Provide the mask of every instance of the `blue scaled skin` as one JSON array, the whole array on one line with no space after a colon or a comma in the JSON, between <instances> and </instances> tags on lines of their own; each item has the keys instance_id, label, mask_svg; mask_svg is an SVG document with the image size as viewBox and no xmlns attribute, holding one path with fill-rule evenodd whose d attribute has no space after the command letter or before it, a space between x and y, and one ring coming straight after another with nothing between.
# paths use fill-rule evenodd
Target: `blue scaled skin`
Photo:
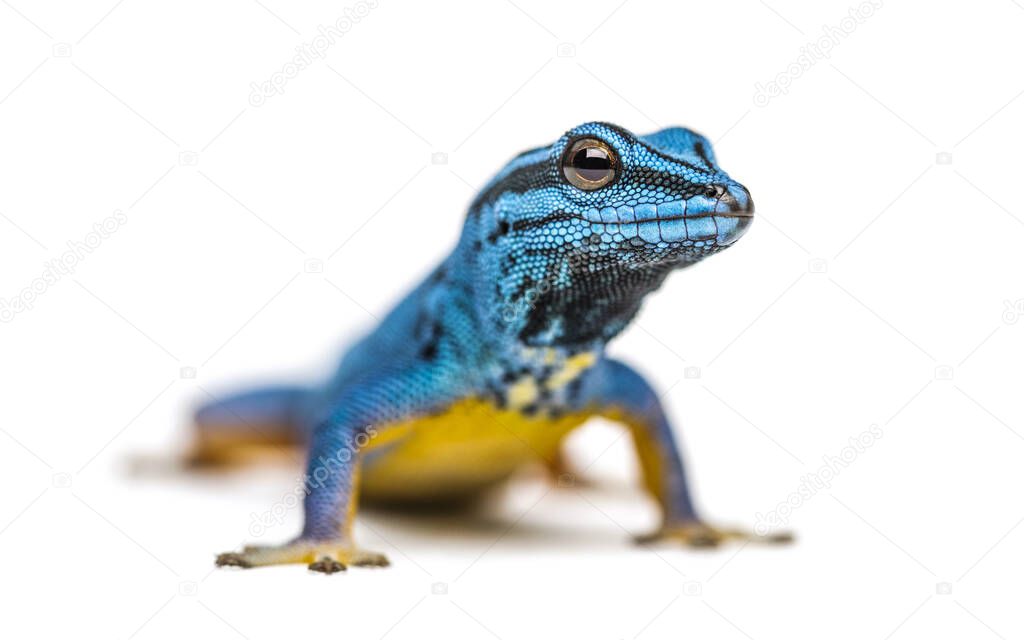
<instances>
[{"instance_id":1,"label":"blue scaled skin","mask_svg":"<svg viewBox=\"0 0 1024 640\"><path fill-rule=\"evenodd\" d=\"M593 415L619 421L631 431L639 458L645 487L661 507L662 525L652 536L701 547L751 535L707 526L696 514L672 429L654 389L638 371L605 355L605 346L631 322L646 295L657 289L672 271L695 263L737 242L752 222L753 206L748 191L718 167L709 141L688 129L670 128L643 137L606 123L586 123L567 132L552 145L522 153L509 162L473 200L455 250L388 314L376 329L348 351L334 377L318 388L281 388L253 391L212 403L197 412L196 462L221 463L258 442L296 442L308 447L304 527L299 538L281 546L251 547L218 556L218 564L247 567L301 562L318 571L333 572L351 565L384 565L384 556L356 548L351 533L358 497L390 502L435 504L469 499L504 481L522 467L540 461L556 467L561 439Z\"/></svg>"}]
</instances>

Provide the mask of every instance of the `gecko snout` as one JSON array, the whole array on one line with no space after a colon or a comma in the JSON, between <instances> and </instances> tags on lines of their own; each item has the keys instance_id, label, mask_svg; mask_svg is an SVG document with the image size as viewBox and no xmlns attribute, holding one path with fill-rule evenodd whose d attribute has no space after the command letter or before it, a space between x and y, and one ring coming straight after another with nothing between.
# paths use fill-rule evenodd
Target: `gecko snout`
<instances>
[{"instance_id":1,"label":"gecko snout","mask_svg":"<svg viewBox=\"0 0 1024 640\"><path fill-rule=\"evenodd\" d=\"M754 212L754 206L749 192L743 185L736 183L732 183L725 188L719 187L720 193L717 200L716 210L716 214L740 216L752 216Z\"/></svg>"},{"instance_id":2,"label":"gecko snout","mask_svg":"<svg viewBox=\"0 0 1024 640\"><path fill-rule=\"evenodd\" d=\"M754 205L749 192L744 186L738 183L732 183L724 188L719 187L720 191L714 208L717 236L717 244L721 246L729 245L737 241L746 231L752 222L754 213Z\"/></svg>"}]
</instances>

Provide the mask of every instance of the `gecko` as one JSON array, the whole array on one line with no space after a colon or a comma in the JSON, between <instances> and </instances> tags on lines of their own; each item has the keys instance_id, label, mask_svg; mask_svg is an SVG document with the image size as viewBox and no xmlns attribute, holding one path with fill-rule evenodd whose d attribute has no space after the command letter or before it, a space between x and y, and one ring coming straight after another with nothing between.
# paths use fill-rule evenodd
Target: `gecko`
<instances>
[{"instance_id":1,"label":"gecko","mask_svg":"<svg viewBox=\"0 0 1024 640\"><path fill-rule=\"evenodd\" d=\"M619 423L632 435L644 489L660 508L660 526L646 538L705 548L731 540L786 541L789 535L760 536L707 524L696 511L674 431L655 387L636 368L606 353L608 343L630 325L646 296L660 287L667 276L732 246L750 227L755 209L749 191L719 168L710 141L688 128L670 127L642 137L609 123L589 122L570 129L550 145L526 151L512 158L473 198L454 249L365 336L346 352L333 376L317 386L281 386L244 391L208 402L197 410L191 459L198 464L227 464L255 446L285 443L305 448L307 461L302 490L304 522L300 535L285 544L253 546L217 555L216 565L248 568L284 564L305 564L313 572L334 573L352 566L387 566L385 555L356 546L352 531L360 500L430 507L475 499L537 462L557 466L565 437L596 415Z\"/></svg>"}]
</instances>

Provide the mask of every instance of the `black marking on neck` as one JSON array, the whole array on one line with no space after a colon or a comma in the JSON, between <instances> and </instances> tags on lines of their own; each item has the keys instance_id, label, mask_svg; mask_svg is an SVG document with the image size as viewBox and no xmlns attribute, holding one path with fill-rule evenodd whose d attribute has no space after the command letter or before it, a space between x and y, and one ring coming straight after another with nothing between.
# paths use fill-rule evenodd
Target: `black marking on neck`
<instances>
[{"instance_id":1,"label":"black marking on neck","mask_svg":"<svg viewBox=\"0 0 1024 640\"><path fill-rule=\"evenodd\" d=\"M549 346L548 343L564 346L575 346L583 348L596 342L606 342L627 325L639 308L644 296L659 287L672 268L670 264L647 264L637 268L612 267L593 269L580 269L575 272L570 286L563 288L551 288L539 295L528 313L527 320L518 335L519 340L528 346ZM549 329L560 320L561 333L556 336L546 337Z\"/></svg>"},{"instance_id":2,"label":"black marking on neck","mask_svg":"<svg viewBox=\"0 0 1024 640\"><path fill-rule=\"evenodd\" d=\"M492 232L488 235L486 239L488 243L493 244L501 237L507 234L510 229L510 224L503 219Z\"/></svg>"},{"instance_id":3,"label":"black marking on neck","mask_svg":"<svg viewBox=\"0 0 1024 640\"><path fill-rule=\"evenodd\" d=\"M512 193L521 194L544 184L549 176L550 163L548 157L537 162L517 168L478 195L473 204L473 208L478 208L482 205L494 203L503 193Z\"/></svg>"},{"instance_id":4,"label":"black marking on neck","mask_svg":"<svg viewBox=\"0 0 1024 640\"><path fill-rule=\"evenodd\" d=\"M419 358L429 361L434 360L437 356L439 348L444 332L440 323L435 319L430 327L429 334L425 342L421 347L418 354Z\"/></svg>"},{"instance_id":5,"label":"black marking on neck","mask_svg":"<svg viewBox=\"0 0 1024 640\"><path fill-rule=\"evenodd\" d=\"M705 147L703 142L698 141L694 146L695 151L708 168L710 170L714 171L714 166L707 154Z\"/></svg>"}]
</instances>

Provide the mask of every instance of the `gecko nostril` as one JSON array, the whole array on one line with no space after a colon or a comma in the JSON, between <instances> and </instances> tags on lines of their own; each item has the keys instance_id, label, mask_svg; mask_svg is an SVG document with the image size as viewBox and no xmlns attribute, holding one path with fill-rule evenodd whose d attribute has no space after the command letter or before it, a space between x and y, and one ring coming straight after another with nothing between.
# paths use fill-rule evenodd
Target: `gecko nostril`
<instances>
[{"instance_id":1,"label":"gecko nostril","mask_svg":"<svg viewBox=\"0 0 1024 640\"><path fill-rule=\"evenodd\" d=\"M753 215L753 204L748 190L740 184L734 184L722 195L717 200L716 210L721 213L745 215Z\"/></svg>"}]
</instances>

